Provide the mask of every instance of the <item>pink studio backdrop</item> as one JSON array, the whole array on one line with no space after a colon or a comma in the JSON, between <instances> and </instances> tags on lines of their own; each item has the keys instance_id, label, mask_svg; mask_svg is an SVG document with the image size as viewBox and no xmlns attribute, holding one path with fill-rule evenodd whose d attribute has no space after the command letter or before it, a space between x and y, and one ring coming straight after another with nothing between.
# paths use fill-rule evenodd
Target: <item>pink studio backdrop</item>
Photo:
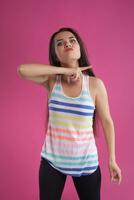
<instances>
[{"instance_id":1,"label":"pink studio backdrop","mask_svg":"<svg viewBox=\"0 0 134 200\"><path fill-rule=\"evenodd\" d=\"M17 68L20 63L48 63L48 43L51 34L59 28L65 26L69 26L77 29L86 44L92 65L97 76L103 80L107 88L111 113L115 124L116 136L116 150L117 160L122 169L123 177L122 184L119 186L110 182L107 161L107 152L102 130L100 127L97 139L99 157L102 173L102 188L101 192L102 200L134 200L133 183L134 179L133 152L133 142L134 138L133 129L133 122L134 116L133 109L134 103L133 83L134 85L133 73L134 61L133 56L134 38L133 40L134 30L133 22L134 20L134 2L131 0L104 0L100 1L80 0L71 0L67 1L59 0L56 1L50 0L43 1L31 0L16 1L18 0L3 0L0 5L1 33L1 43L0 47L1 63L0 93L1 97L1 112L0 119L1 123L0 156L0 200L38 200L38 171L40 159L40 153L45 137L45 133L47 110L47 93L44 88L31 82L19 78L17 74ZM71 178L68 177L63 193L62 200L79 200Z\"/></svg>"}]
</instances>

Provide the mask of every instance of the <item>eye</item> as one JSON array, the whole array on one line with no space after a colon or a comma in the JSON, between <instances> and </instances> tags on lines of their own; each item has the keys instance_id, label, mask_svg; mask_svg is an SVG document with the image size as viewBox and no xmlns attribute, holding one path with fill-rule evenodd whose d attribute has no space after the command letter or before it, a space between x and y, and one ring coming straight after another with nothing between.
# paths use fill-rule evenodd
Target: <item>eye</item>
<instances>
[{"instance_id":1,"label":"eye","mask_svg":"<svg viewBox=\"0 0 134 200\"><path fill-rule=\"evenodd\" d=\"M58 41L57 46L62 46L63 44L63 42L59 42Z\"/></svg>"},{"instance_id":2,"label":"eye","mask_svg":"<svg viewBox=\"0 0 134 200\"><path fill-rule=\"evenodd\" d=\"M76 43L78 41L74 38L72 38L71 40L70 38L70 43Z\"/></svg>"}]
</instances>

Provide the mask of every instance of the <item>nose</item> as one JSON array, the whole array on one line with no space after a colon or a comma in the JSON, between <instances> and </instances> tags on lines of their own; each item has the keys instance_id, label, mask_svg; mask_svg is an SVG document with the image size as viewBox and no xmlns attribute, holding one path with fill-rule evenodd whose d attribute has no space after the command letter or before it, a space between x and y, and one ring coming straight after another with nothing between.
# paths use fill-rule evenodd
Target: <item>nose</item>
<instances>
[{"instance_id":1,"label":"nose","mask_svg":"<svg viewBox=\"0 0 134 200\"><path fill-rule=\"evenodd\" d=\"M69 42L66 41L64 45L66 47L71 47L72 46L70 42L68 41Z\"/></svg>"}]
</instances>

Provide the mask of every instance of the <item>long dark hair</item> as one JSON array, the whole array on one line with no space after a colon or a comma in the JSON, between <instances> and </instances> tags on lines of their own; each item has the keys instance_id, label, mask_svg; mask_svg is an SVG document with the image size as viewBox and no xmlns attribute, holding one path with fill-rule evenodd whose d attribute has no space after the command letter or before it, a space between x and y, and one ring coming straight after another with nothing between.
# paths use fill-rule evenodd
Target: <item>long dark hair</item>
<instances>
[{"instance_id":1,"label":"long dark hair","mask_svg":"<svg viewBox=\"0 0 134 200\"><path fill-rule=\"evenodd\" d=\"M58 61L57 56L55 50L55 45L54 41L55 37L58 33L67 31L72 33L76 38L80 46L80 54L81 56L79 60L78 59L79 65L80 67L84 67L92 65L91 64L88 58L87 54L87 50L84 44L84 43L76 30L72 28L68 27L64 27L62 28L61 28L57 31L53 33L50 39L49 46L49 60L50 64L54 66L59 66L57 67L61 66L60 62ZM91 69L87 69L87 70L83 72L87 74L90 76L96 77L95 76L95 75L92 68ZM96 131L96 111L94 111L93 122L93 127L95 133Z\"/></svg>"}]
</instances>

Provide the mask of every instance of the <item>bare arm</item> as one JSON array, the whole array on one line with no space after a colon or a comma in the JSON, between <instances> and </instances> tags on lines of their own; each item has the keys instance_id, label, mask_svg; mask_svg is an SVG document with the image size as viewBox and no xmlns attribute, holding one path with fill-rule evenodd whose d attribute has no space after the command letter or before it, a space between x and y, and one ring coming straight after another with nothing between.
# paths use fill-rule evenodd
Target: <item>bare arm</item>
<instances>
[{"instance_id":1,"label":"bare arm","mask_svg":"<svg viewBox=\"0 0 134 200\"><path fill-rule=\"evenodd\" d=\"M106 89L104 84L102 80L98 79L97 78L96 85L96 89L97 87L96 94L96 109L102 123L103 128L106 141L107 145L109 162L109 166L111 178L114 181L118 181L120 184L121 180L121 171L116 162L115 147L115 133L113 121L111 116L109 108L108 97Z\"/></svg>"},{"instance_id":2,"label":"bare arm","mask_svg":"<svg viewBox=\"0 0 134 200\"><path fill-rule=\"evenodd\" d=\"M17 69L17 73L19 74L21 78L28 80L30 80L37 84L38 84L45 86L48 90L49 88L49 83L51 75L60 74L65 73L65 69L63 68L57 67L41 64L21 64Z\"/></svg>"},{"instance_id":3,"label":"bare arm","mask_svg":"<svg viewBox=\"0 0 134 200\"><path fill-rule=\"evenodd\" d=\"M74 74L78 74L78 70L74 68L69 68L53 66L49 65L39 64L21 64L17 69L18 74L23 78L26 79L34 81L36 83L41 84L47 86L48 86L48 83L49 79L52 75L61 74L71 75ZM87 69L90 68L89 66L87 67L82 67L81 70L82 71Z\"/></svg>"},{"instance_id":4,"label":"bare arm","mask_svg":"<svg viewBox=\"0 0 134 200\"><path fill-rule=\"evenodd\" d=\"M49 90L50 88L50 83L51 75L59 74L61 73L65 73L64 70L66 69L58 67L57 67L41 64L24 64L20 65L17 69L17 72L20 76L21 78L32 81L37 84L44 86Z\"/></svg>"},{"instance_id":5,"label":"bare arm","mask_svg":"<svg viewBox=\"0 0 134 200\"><path fill-rule=\"evenodd\" d=\"M57 67L48 65L40 64L23 64L18 67L18 72L23 76L28 76L28 77L30 76L31 77L44 75L48 76L46 75L58 74L62 74L66 73L66 68L61 67Z\"/></svg>"},{"instance_id":6,"label":"bare arm","mask_svg":"<svg viewBox=\"0 0 134 200\"><path fill-rule=\"evenodd\" d=\"M111 117L110 111L109 109L108 98L107 94L106 89L103 82L99 79L97 81L97 88L96 101L96 105L97 113L99 114L100 120L101 120L104 131L105 136L108 148L109 160L115 160L115 134L114 130L113 121Z\"/></svg>"}]
</instances>

